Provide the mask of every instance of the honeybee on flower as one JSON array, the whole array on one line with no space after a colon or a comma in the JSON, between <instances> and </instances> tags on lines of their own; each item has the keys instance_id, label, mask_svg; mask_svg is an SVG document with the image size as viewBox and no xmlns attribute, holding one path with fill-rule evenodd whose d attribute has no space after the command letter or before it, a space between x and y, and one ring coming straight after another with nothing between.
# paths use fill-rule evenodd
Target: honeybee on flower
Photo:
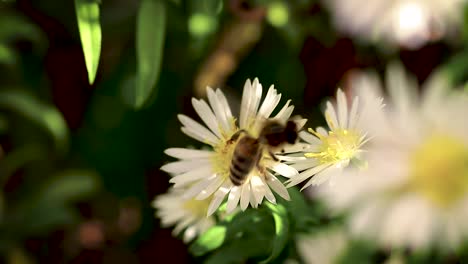
<instances>
[{"instance_id":1,"label":"honeybee on flower","mask_svg":"<svg viewBox=\"0 0 468 264\"><path fill-rule=\"evenodd\" d=\"M182 132L191 137L209 146L211 150L204 150L180 148L168 148L165 153L180 160L163 165L161 169L173 175L170 182L174 184L174 188L185 188L182 195L184 199L204 200L210 198L207 215L212 215L227 196L227 203L226 212L231 212L240 204L240 209L244 210L250 205L257 208L264 198L273 203L277 202L272 190L285 199L289 200L289 194L283 184L273 173L278 174L288 178L297 174L297 170L277 160L269 148L264 147L256 149L255 165L250 164L244 168L238 168L233 177L233 159L240 157L235 152L239 142L245 141L246 136L253 142L259 139L263 144L265 121L274 120L280 129L286 127L294 109L289 100L274 117L270 117L282 97L272 85L261 103L262 86L256 78L253 82L247 80L244 87L241 104L238 124L222 91L208 88L208 103L203 100L192 99L192 104L205 126L187 116L181 115L177 116L182 124ZM301 119L293 121L294 130L300 129L307 120ZM241 174L242 180L232 180Z\"/></svg>"}]
</instances>

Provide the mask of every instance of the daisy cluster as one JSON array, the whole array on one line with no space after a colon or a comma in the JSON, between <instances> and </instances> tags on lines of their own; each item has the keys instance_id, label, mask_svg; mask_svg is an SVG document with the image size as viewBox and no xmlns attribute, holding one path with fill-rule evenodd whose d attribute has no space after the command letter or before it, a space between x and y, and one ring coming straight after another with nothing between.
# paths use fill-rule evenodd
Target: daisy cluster
<instances>
[{"instance_id":1,"label":"daisy cluster","mask_svg":"<svg viewBox=\"0 0 468 264\"><path fill-rule=\"evenodd\" d=\"M298 242L300 250L312 244L321 254L312 254L315 259L331 259L323 248L330 244L339 244L344 250L348 236L369 238L383 247L416 249L434 247L454 249L459 246L468 234L467 222L468 218L468 124L465 120L468 112L468 97L451 90L442 75L436 74L426 83L420 93L416 82L397 65L390 65L386 74L386 92L375 73L357 74L346 93L339 89L334 99L326 102L324 114L327 127L302 129L307 120L292 116L294 107L288 99L280 108L281 94L271 85L263 99L261 83L256 79L245 83L238 118L234 116L223 91L207 88L207 100L192 99L192 104L201 121L179 114L182 132L208 146L200 149L170 148L164 152L177 160L164 165L160 169L170 174L172 186L168 193L156 197L153 205L157 210L157 215L165 226L175 226L175 235L183 231L185 241L189 241L206 230L227 214L243 211L249 207L257 208L265 201L276 205L277 196L290 200L287 188L299 185L302 190L310 186L311 195L325 202L331 214L346 214L346 231L332 232L334 236L305 237ZM265 123L271 119L283 125L292 120L297 127L299 141L287 144L273 153L265 147L255 159L256 165L246 173L244 181L234 183L231 179L233 161L237 144L244 137L260 138Z\"/></svg>"},{"instance_id":2,"label":"daisy cluster","mask_svg":"<svg viewBox=\"0 0 468 264\"><path fill-rule=\"evenodd\" d=\"M338 29L353 36L372 41L384 41L388 43L400 45L410 48L418 48L428 42L437 40L455 34L461 28L463 17L463 8L467 1L465 0L376 0L372 1L360 0L324 0L323 2L330 10L335 24Z\"/></svg>"}]
</instances>

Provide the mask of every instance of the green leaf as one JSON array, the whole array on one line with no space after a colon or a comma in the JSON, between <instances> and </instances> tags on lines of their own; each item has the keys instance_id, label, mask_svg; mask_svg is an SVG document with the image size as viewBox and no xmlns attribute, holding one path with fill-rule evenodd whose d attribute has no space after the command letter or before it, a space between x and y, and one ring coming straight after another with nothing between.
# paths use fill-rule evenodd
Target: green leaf
<instances>
[{"instance_id":1,"label":"green leaf","mask_svg":"<svg viewBox=\"0 0 468 264\"><path fill-rule=\"evenodd\" d=\"M320 227L320 223L319 216L323 214L321 204L317 201L309 202L303 193L297 188L289 188L288 191L291 197L291 201L286 201L282 203L286 208L291 220L291 225L295 232L306 232L313 228Z\"/></svg>"},{"instance_id":2,"label":"green leaf","mask_svg":"<svg viewBox=\"0 0 468 264\"><path fill-rule=\"evenodd\" d=\"M337 256L335 262L339 264L347 264L351 259L355 263L369 264L379 262L375 258L379 250L374 246L376 245L367 241L359 240L350 240L345 250L341 254Z\"/></svg>"},{"instance_id":3,"label":"green leaf","mask_svg":"<svg viewBox=\"0 0 468 264\"><path fill-rule=\"evenodd\" d=\"M464 9L463 7L463 22L462 35L465 43L467 43L468 41L468 5L465 5Z\"/></svg>"},{"instance_id":4,"label":"green leaf","mask_svg":"<svg viewBox=\"0 0 468 264\"><path fill-rule=\"evenodd\" d=\"M129 101L133 107L137 109L142 107L147 100L154 91L160 72L162 60L166 22L166 10L164 2L160 0L142 0L138 14L136 34L137 48L137 73L136 86L131 93L123 93L130 95Z\"/></svg>"},{"instance_id":5,"label":"green leaf","mask_svg":"<svg viewBox=\"0 0 468 264\"><path fill-rule=\"evenodd\" d=\"M279 255L286 245L288 240L289 228L289 221L286 208L283 205L279 204L276 205L266 202L266 206L270 209L274 220L275 226L275 239L273 242L273 246L272 251L269 257L260 263L267 263L275 259Z\"/></svg>"},{"instance_id":6,"label":"green leaf","mask_svg":"<svg viewBox=\"0 0 468 264\"><path fill-rule=\"evenodd\" d=\"M72 223L77 219L78 215L69 204L84 199L97 191L98 187L97 175L92 171L80 170L68 170L52 177L35 191L29 195L24 195L21 200L13 206L11 211L5 216L4 225L5 229L12 235L20 234L23 236L27 236L31 234L46 234L58 226Z\"/></svg>"},{"instance_id":7,"label":"green leaf","mask_svg":"<svg viewBox=\"0 0 468 264\"><path fill-rule=\"evenodd\" d=\"M5 109L16 113L25 117L46 130L52 137L56 148L59 153L63 154L67 151L69 134L66 122L60 112L56 108L38 101L37 99L26 93L18 90L5 90L0 92L0 109Z\"/></svg>"},{"instance_id":8,"label":"green leaf","mask_svg":"<svg viewBox=\"0 0 468 264\"><path fill-rule=\"evenodd\" d=\"M35 44L39 44L46 41L46 37L37 24L34 24L23 15L15 12L7 11L6 13L2 12L0 16L0 42L4 43L8 43L14 40L19 38L23 38L35 43Z\"/></svg>"},{"instance_id":9,"label":"green leaf","mask_svg":"<svg viewBox=\"0 0 468 264\"><path fill-rule=\"evenodd\" d=\"M15 50L2 43L0 43L0 63L4 64L13 65L16 61L17 53L16 55Z\"/></svg>"},{"instance_id":10,"label":"green leaf","mask_svg":"<svg viewBox=\"0 0 468 264\"><path fill-rule=\"evenodd\" d=\"M101 40L102 36L99 18L99 3L95 0L75 0L75 8L80 36L87 69L89 82L92 84L95 79L98 67L101 48Z\"/></svg>"},{"instance_id":11,"label":"green leaf","mask_svg":"<svg viewBox=\"0 0 468 264\"><path fill-rule=\"evenodd\" d=\"M452 84L457 85L459 85L461 81L462 82L466 81L468 78L468 48L464 48L466 49L462 51L457 53L456 55L451 57L448 61L448 62L444 64L442 69L446 71L450 80Z\"/></svg>"},{"instance_id":12,"label":"green leaf","mask_svg":"<svg viewBox=\"0 0 468 264\"><path fill-rule=\"evenodd\" d=\"M223 8L224 2L225 1L219 0L202 0L200 1L195 1L198 2L202 6L201 10L210 14L220 14Z\"/></svg>"},{"instance_id":13,"label":"green leaf","mask_svg":"<svg viewBox=\"0 0 468 264\"><path fill-rule=\"evenodd\" d=\"M228 244L213 252L204 262L206 264L216 264L221 263L225 264L250 263L255 263L253 260L256 257L260 256L264 256L263 254L267 249L268 244L263 241L259 241L252 237L249 239L244 238L240 239L231 239ZM251 262L246 260L252 260Z\"/></svg>"},{"instance_id":14,"label":"green leaf","mask_svg":"<svg viewBox=\"0 0 468 264\"><path fill-rule=\"evenodd\" d=\"M205 254L208 252L220 247L223 243L226 235L226 230L227 230L226 226L218 225L210 228L203 234L191 245L189 249L192 254L196 256L200 256Z\"/></svg>"},{"instance_id":15,"label":"green leaf","mask_svg":"<svg viewBox=\"0 0 468 264\"><path fill-rule=\"evenodd\" d=\"M12 174L24 166L31 161L44 160L46 157L45 153L47 153L44 146L39 144L26 144L16 148L11 151L2 159L0 159L0 186L3 186Z\"/></svg>"},{"instance_id":16,"label":"green leaf","mask_svg":"<svg viewBox=\"0 0 468 264\"><path fill-rule=\"evenodd\" d=\"M239 212L229 223L223 222L227 224L227 231L225 240L222 247L218 248L207 258L205 263L244 263L248 260L257 260L266 258L271 251L271 241L273 241L275 235L274 223L270 211L263 208L261 209L249 209L243 212Z\"/></svg>"},{"instance_id":17,"label":"green leaf","mask_svg":"<svg viewBox=\"0 0 468 264\"><path fill-rule=\"evenodd\" d=\"M83 170L69 170L56 176L44 185L37 199L46 203L64 203L77 201L97 191L98 187L97 176L94 172Z\"/></svg>"},{"instance_id":18,"label":"green leaf","mask_svg":"<svg viewBox=\"0 0 468 264\"><path fill-rule=\"evenodd\" d=\"M40 207L36 207L29 211L24 217L20 227L21 231L20 231L24 236L37 235L46 235L53 230L57 228L57 226L62 226L74 223L78 218L78 214L72 209L62 205L50 204L52 205L45 205Z\"/></svg>"}]
</instances>

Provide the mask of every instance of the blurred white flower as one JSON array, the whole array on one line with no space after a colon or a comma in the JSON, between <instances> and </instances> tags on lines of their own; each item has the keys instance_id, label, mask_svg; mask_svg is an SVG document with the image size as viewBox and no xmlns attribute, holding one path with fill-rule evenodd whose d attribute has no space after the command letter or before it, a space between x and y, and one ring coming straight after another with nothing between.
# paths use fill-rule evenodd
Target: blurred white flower
<instances>
[{"instance_id":1,"label":"blurred white flower","mask_svg":"<svg viewBox=\"0 0 468 264\"><path fill-rule=\"evenodd\" d=\"M156 209L156 217L160 218L163 227L167 227L175 225L173 232L174 237L183 231L183 241L187 243L193 240L198 235L203 233L216 223L215 217L206 217L207 212L210 201L209 199L204 200L186 199L182 199L183 189L177 189L171 188L167 193L157 196L151 205Z\"/></svg>"},{"instance_id":2,"label":"blurred white flower","mask_svg":"<svg viewBox=\"0 0 468 264\"><path fill-rule=\"evenodd\" d=\"M374 115L381 111L382 107L382 99L378 97L370 91L362 93L361 98L355 97L349 110L348 106L347 99L344 93L339 89L337 93L337 98L336 109L329 100L326 105L325 116L326 121L330 130L328 131L322 127L318 127L315 131L309 128L309 133L304 131L300 132L300 138L306 142L308 147L301 152L303 157L290 157L288 160L291 166L302 172L299 174L290 178L287 182L287 187L293 186L308 179L310 180L301 188L304 189L311 185L319 185L330 179L330 184L338 175L352 163L360 167L365 167L366 163L365 157L363 156L364 146L368 139L369 132L362 125L362 121L370 119Z\"/></svg>"},{"instance_id":3,"label":"blurred white flower","mask_svg":"<svg viewBox=\"0 0 468 264\"><path fill-rule=\"evenodd\" d=\"M346 232L340 228L335 228L328 230L323 230L317 233L306 235L300 235L296 241L298 252L305 264L329 264L336 263L347 248L348 244L348 238Z\"/></svg>"},{"instance_id":4,"label":"blurred white flower","mask_svg":"<svg viewBox=\"0 0 468 264\"><path fill-rule=\"evenodd\" d=\"M448 91L449 86L442 75L435 75L428 81L423 94L419 95L415 80L408 78L400 67L392 66L386 74L389 95L385 110L385 115L378 119L365 120L377 129L368 152L368 170L358 172L344 171L343 176L333 187L321 186L317 195L323 198L331 208L338 212L348 211L350 229L353 234L377 240L383 247L408 247L412 249L418 249L437 246L443 249L456 248L468 234L468 125L467 121L468 103L467 97ZM381 89L378 83L362 75L360 85L372 86L376 89Z\"/></svg>"},{"instance_id":5,"label":"blurred white flower","mask_svg":"<svg viewBox=\"0 0 468 264\"><path fill-rule=\"evenodd\" d=\"M239 127L237 126L224 94L219 90L213 91L210 87L207 92L209 104L202 100L192 99L193 107L208 128L184 115L178 115L179 119L183 125L182 131L189 136L212 147L212 150L197 150L181 148L171 148L166 150L165 154L182 160L169 163L161 167L162 170L174 175L170 181L177 188L187 188L183 195L187 199L194 198L198 200L203 200L213 196L207 212L208 216L213 214L227 195L227 213L232 212L239 203L242 210L246 209L250 203L253 208L262 203L264 197L272 203L276 203L275 197L270 189L271 188L283 198L289 200L289 194L284 186L272 172L288 177L297 174L297 170L285 164L273 160L267 151L261 154L259 165L267 170L261 171L256 167L251 171L242 185L237 186L232 183L229 177L230 168L233 154L237 141L232 141L231 137L242 128L254 137L258 136L264 122L272 113L282 97L272 85L269 89L266 96L261 104L262 86L256 78L252 83L247 79L244 88L240 110ZM294 107L289 105L290 101L287 102L274 118L285 123L290 117ZM299 126L304 124L306 120L298 120Z\"/></svg>"},{"instance_id":6,"label":"blurred white flower","mask_svg":"<svg viewBox=\"0 0 468 264\"><path fill-rule=\"evenodd\" d=\"M409 48L416 48L429 41L440 39L446 34L456 32L457 25L462 23L464 6L467 0L375 0L371 1L361 0L324 0L324 2L331 10L336 26L341 30L359 37L372 40L382 40L400 44Z\"/></svg>"}]
</instances>

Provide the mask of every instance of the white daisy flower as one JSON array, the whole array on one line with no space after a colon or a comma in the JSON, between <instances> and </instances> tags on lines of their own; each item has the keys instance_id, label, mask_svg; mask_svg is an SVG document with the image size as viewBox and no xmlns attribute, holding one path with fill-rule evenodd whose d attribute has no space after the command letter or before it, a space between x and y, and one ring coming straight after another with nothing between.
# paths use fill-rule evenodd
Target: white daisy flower
<instances>
[{"instance_id":1,"label":"white daisy flower","mask_svg":"<svg viewBox=\"0 0 468 264\"><path fill-rule=\"evenodd\" d=\"M397 67L390 67L387 76L389 95L385 114L380 120L372 119L365 120L369 126L377 125L381 128L379 133L375 134L368 155L369 168L357 174L346 171L343 176L333 187L321 187L317 195L325 200L337 212L350 211L349 224L353 234L375 239L384 247L420 249L436 246L442 249L456 249L468 235L468 124L465 119L468 112L468 98L445 90L449 87L441 75L435 75L425 88L423 94L419 97L416 81L406 77L402 69ZM375 89L380 89L379 85L375 84Z\"/></svg>"},{"instance_id":2,"label":"white daisy flower","mask_svg":"<svg viewBox=\"0 0 468 264\"><path fill-rule=\"evenodd\" d=\"M334 181L334 177L340 175L342 171L352 163L360 167L364 166L366 162L363 156L364 146L369 138L369 131L362 126L362 120L370 118L371 115L378 115L382 107L382 99L373 93L363 93L365 96L354 98L350 110L349 108L345 94L339 89L337 93L337 103L335 108L329 100L326 105L325 118L330 130L328 131L322 127L318 127L315 131L309 128L309 132L301 131L299 135L309 146L301 152L304 157L292 157L287 160L292 164L291 166L302 172L287 181L289 187L296 185L308 179L310 180L303 186L301 190L311 185L319 185L328 180Z\"/></svg>"},{"instance_id":3,"label":"white daisy flower","mask_svg":"<svg viewBox=\"0 0 468 264\"><path fill-rule=\"evenodd\" d=\"M303 263L310 264L328 264L337 263L339 259L348 247L348 243L349 241L348 236L343 228L335 228L327 230L323 230L318 233L304 235L300 235L296 240L298 252L302 259Z\"/></svg>"},{"instance_id":4,"label":"white daisy flower","mask_svg":"<svg viewBox=\"0 0 468 264\"><path fill-rule=\"evenodd\" d=\"M186 244L194 239L194 238L203 233L211 227L215 225L216 221L213 217L206 217L207 212L210 200L183 199L183 189L177 189L171 188L167 193L157 196L151 205L156 209L156 215L160 220L163 227L175 226L173 233L174 237L178 235L183 231L183 240Z\"/></svg>"},{"instance_id":5,"label":"white daisy flower","mask_svg":"<svg viewBox=\"0 0 468 264\"><path fill-rule=\"evenodd\" d=\"M462 24L464 6L467 0L375 0L371 1L361 0L324 0L324 4L329 6L336 25L340 30L365 39L374 40L384 40L392 43L396 43L411 48L417 48L429 41L437 40L450 33L454 33L459 29Z\"/></svg>"},{"instance_id":6,"label":"white daisy flower","mask_svg":"<svg viewBox=\"0 0 468 264\"><path fill-rule=\"evenodd\" d=\"M202 100L192 99L192 103L197 113L208 128L184 115L178 115L179 119L183 125L182 131L189 136L210 146L211 150L197 150L181 148L171 148L164 151L168 155L181 160L161 166L162 170L174 175L170 181L177 188L181 187L188 188L184 194L184 198L194 198L198 200L204 200L213 195L207 214L213 214L227 195L227 213L232 212L239 203L243 211L250 205L256 207L262 203L264 197L272 203L277 203L271 189L285 199L290 200L287 190L273 173L275 172L285 177L290 177L297 174L297 170L285 164L273 160L267 152L262 153L257 166L248 174L245 182L241 185L237 186L232 183L229 177L229 173L233 154L237 141L230 140L232 136L241 129L246 130L252 137L258 137L264 121L269 117L285 123L290 117L294 107L290 105L290 99L274 117L270 117L282 97L273 86L269 88L266 96L261 104L262 86L256 78L252 83L248 79L245 84L240 109L239 126L237 126L224 94L219 90L213 91L210 87L207 92L209 104ZM301 128L306 120L298 120L298 124ZM266 168L260 171L257 167Z\"/></svg>"}]
</instances>

